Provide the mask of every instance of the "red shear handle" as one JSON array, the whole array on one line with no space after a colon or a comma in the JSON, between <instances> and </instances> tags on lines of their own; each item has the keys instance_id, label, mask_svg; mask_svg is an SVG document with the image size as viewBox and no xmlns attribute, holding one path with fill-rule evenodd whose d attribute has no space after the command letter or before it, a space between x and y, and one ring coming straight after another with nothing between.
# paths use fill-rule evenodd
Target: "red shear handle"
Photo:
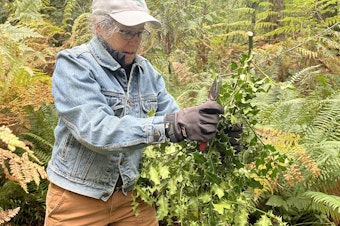
<instances>
[{"instance_id":1,"label":"red shear handle","mask_svg":"<svg viewBox=\"0 0 340 226\"><path fill-rule=\"evenodd\" d=\"M199 149L202 153L203 152L206 150L207 146L207 142L201 142L199 145Z\"/></svg>"}]
</instances>

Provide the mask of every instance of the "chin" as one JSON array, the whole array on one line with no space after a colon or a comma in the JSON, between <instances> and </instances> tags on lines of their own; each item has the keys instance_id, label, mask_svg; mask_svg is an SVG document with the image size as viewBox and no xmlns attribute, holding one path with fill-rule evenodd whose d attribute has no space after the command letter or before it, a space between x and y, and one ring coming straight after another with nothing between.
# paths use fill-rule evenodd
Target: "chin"
<instances>
[{"instance_id":1,"label":"chin","mask_svg":"<svg viewBox=\"0 0 340 226\"><path fill-rule=\"evenodd\" d=\"M134 59L126 61L125 60L125 64L128 65L132 64L134 60Z\"/></svg>"}]
</instances>

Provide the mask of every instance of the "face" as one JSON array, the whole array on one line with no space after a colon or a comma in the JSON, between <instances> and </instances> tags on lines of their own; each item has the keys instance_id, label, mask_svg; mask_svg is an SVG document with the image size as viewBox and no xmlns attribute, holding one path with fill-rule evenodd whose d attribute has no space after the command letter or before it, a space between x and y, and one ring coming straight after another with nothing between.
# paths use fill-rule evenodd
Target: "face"
<instances>
[{"instance_id":1,"label":"face","mask_svg":"<svg viewBox=\"0 0 340 226\"><path fill-rule=\"evenodd\" d=\"M119 27L119 31L114 33L109 37L105 37L104 33L99 30L96 31L107 41L107 42L112 48L116 50L125 55L125 64L128 65L132 63L137 53L141 43L142 37L141 33L144 29L144 23L131 27L125 26L117 23L118 27ZM125 35L123 34L137 34L132 38L128 40L127 40Z\"/></svg>"}]
</instances>

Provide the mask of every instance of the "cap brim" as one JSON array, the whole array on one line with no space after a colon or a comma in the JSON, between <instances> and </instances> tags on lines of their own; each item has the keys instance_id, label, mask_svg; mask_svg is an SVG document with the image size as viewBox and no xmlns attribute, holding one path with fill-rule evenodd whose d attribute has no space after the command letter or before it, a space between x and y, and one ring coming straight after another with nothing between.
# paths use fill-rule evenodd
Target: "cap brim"
<instances>
[{"instance_id":1,"label":"cap brim","mask_svg":"<svg viewBox=\"0 0 340 226\"><path fill-rule=\"evenodd\" d=\"M119 23L126 26L136 26L136 25L149 22L158 27L162 26L161 25L161 23L156 19L152 16L146 13L147 12L137 11L121 11L123 12L112 13L114 14L109 14L111 17Z\"/></svg>"}]
</instances>

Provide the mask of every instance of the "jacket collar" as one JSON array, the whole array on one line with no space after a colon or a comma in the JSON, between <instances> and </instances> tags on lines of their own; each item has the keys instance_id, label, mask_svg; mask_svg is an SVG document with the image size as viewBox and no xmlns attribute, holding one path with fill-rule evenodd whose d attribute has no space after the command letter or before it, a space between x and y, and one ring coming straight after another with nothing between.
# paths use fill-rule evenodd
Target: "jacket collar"
<instances>
[{"instance_id":1,"label":"jacket collar","mask_svg":"<svg viewBox=\"0 0 340 226\"><path fill-rule=\"evenodd\" d=\"M99 64L103 67L105 67L114 71L115 71L122 67L111 55L104 47L101 43L98 37L93 37L89 44L87 45L89 49L93 56ZM136 55L135 59L134 64L132 67L133 69L135 65L139 67L144 72L144 68L142 63L145 59L139 55Z\"/></svg>"}]
</instances>

